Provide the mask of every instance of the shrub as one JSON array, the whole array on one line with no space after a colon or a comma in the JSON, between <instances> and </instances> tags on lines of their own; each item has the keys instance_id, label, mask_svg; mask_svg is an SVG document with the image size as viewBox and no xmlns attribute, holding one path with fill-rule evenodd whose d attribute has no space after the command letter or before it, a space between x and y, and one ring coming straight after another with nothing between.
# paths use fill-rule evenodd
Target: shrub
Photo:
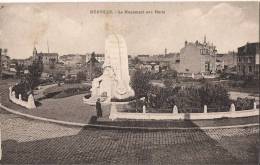
<instances>
[{"instance_id":1,"label":"shrub","mask_svg":"<svg viewBox=\"0 0 260 165\"><path fill-rule=\"evenodd\" d=\"M40 59L33 61L32 65L31 65L28 67L29 73L26 78L27 78L28 81L30 85L30 88L33 89L39 85L40 83L40 79L43 69L43 63L41 59Z\"/></svg>"},{"instance_id":2,"label":"shrub","mask_svg":"<svg viewBox=\"0 0 260 165\"><path fill-rule=\"evenodd\" d=\"M206 105L209 107L210 107L229 106L230 104L229 95L227 89L222 86L223 85L218 84L206 83L199 89L201 100L201 106Z\"/></svg>"},{"instance_id":3,"label":"shrub","mask_svg":"<svg viewBox=\"0 0 260 165\"><path fill-rule=\"evenodd\" d=\"M61 91L55 91L57 92L47 93L45 96L45 98L52 98L61 93Z\"/></svg>"},{"instance_id":4,"label":"shrub","mask_svg":"<svg viewBox=\"0 0 260 165\"><path fill-rule=\"evenodd\" d=\"M66 79L64 82L64 83L69 84L80 83L80 80L76 79Z\"/></svg>"},{"instance_id":5,"label":"shrub","mask_svg":"<svg viewBox=\"0 0 260 165\"><path fill-rule=\"evenodd\" d=\"M19 98L19 94L21 94L22 100L27 101L28 99L28 97L32 92L30 88L30 86L28 82L24 79L12 88L12 91L15 91L15 97L18 98Z\"/></svg>"},{"instance_id":6,"label":"shrub","mask_svg":"<svg viewBox=\"0 0 260 165\"><path fill-rule=\"evenodd\" d=\"M89 99L91 97L91 93L89 93L83 97L86 99Z\"/></svg>"},{"instance_id":7,"label":"shrub","mask_svg":"<svg viewBox=\"0 0 260 165\"><path fill-rule=\"evenodd\" d=\"M61 98L77 95L79 94L83 94L89 92L91 87L89 86L70 87L69 88L67 87L55 87L57 86L50 88L45 90L43 94L44 94L45 98Z\"/></svg>"},{"instance_id":8,"label":"shrub","mask_svg":"<svg viewBox=\"0 0 260 165\"><path fill-rule=\"evenodd\" d=\"M151 78L151 74L148 72L142 72L141 70L137 70L134 74L131 79L131 85L133 89L135 92L135 96L138 97L146 96L151 86L150 83Z\"/></svg>"},{"instance_id":9,"label":"shrub","mask_svg":"<svg viewBox=\"0 0 260 165\"><path fill-rule=\"evenodd\" d=\"M191 87L189 87L179 90L174 97L174 104L177 106L180 113L194 112L196 110L197 112L199 108L200 110L202 106L202 103L200 95L199 89L193 86Z\"/></svg>"},{"instance_id":10,"label":"shrub","mask_svg":"<svg viewBox=\"0 0 260 165\"><path fill-rule=\"evenodd\" d=\"M151 107L157 108L162 107L163 107L164 101L164 100L166 96L164 92L164 88L159 87L157 86L153 86L149 92L148 97L149 102Z\"/></svg>"},{"instance_id":11,"label":"shrub","mask_svg":"<svg viewBox=\"0 0 260 165\"><path fill-rule=\"evenodd\" d=\"M80 81L82 81L86 80L86 73L82 71L81 71L77 73L77 79Z\"/></svg>"},{"instance_id":12,"label":"shrub","mask_svg":"<svg viewBox=\"0 0 260 165\"><path fill-rule=\"evenodd\" d=\"M255 99L245 98L237 98L237 101L236 99L235 104L236 110L246 110L253 109L253 105L255 101Z\"/></svg>"},{"instance_id":13,"label":"shrub","mask_svg":"<svg viewBox=\"0 0 260 165\"><path fill-rule=\"evenodd\" d=\"M70 88L63 90L65 91L60 92L56 95L53 96L53 98L63 98L72 96L87 93L85 92L89 92L90 88L91 87L82 87L80 88Z\"/></svg>"},{"instance_id":14,"label":"shrub","mask_svg":"<svg viewBox=\"0 0 260 165\"><path fill-rule=\"evenodd\" d=\"M39 84L43 86L48 85L54 84L55 82L49 79L40 79L40 80Z\"/></svg>"},{"instance_id":15,"label":"shrub","mask_svg":"<svg viewBox=\"0 0 260 165\"><path fill-rule=\"evenodd\" d=\"M176 88L171 87L167 88L163 88L156 86L152 86L151 89L148 94L148 105L154 108L168 108L173 107L174 103L174 96L180 88L181 87L174 87Z\"/></svg>"},{"instance_id":16,"label":"shrub","mask_svg":"<svg viewBox=\"0 0 260 165\"><path fill-rule=\"evenodd\" d=\"M166 71L158 74L162 75L161 76L161 78L166 79L173 79L177 78L177 71L175 70L168 70Z\"/></svg>"},{"instance_id":17,"label":"shrub","mask_svg":"<svg viewBox=\"0 0 260 165\"><path fill-rule=\"evenodd\" d=\"M125 109L129 112L142 112L143 104L144 106L145 102L143 100L139 99L136 98L136 99L128 103L129 107Z\"/></svg>"},{"instance_id":18,"label":"shrub","mask_svg":"<svg viewBox=\"0 0 260 165\"><path fill-rule=\"evenodd\" d=\"M133 101L137 99L137 98L133 96L131 97L130 97L123 99L111 98L111 102L128 102Z\"/></svg>"},{"instance_id":19,"label":"shrub","mask_svg":"<svg viewBox=\"0 0 260 165\"><path fill-rule=\"evenodd\" d=\"M210 83L206 83L201 87L197 87L193 86L182 88L178 87L172 88L174 87L168 87L164 88L158 87L152 87L149 92L148 95L148 104L150 107L157 108L158 110L162 108L172 108L175 104L178 108L178 110L182 113L199 112L203 112L203 106L206 105L209 107L214 107L214 109L209 109L209 111L223 111L223 110L227 111L227 108L223 109L222 107L227 107L229 106L230 102L228 93L226 89L220 85L215 85ZM217 107L221 107L220 109L216 108Z\"/></svg>"},{"instance_id":20,"label":"shrub","mask_svg":"<svg viewBox=\"0 0 260 165\"><path fill-rule=\"evenodd\" d=\"M164 80L164 84L166 87L170 87L173 86L174 82L174 80L170 79L166 79Z\"/></svg>"}]
</instances>

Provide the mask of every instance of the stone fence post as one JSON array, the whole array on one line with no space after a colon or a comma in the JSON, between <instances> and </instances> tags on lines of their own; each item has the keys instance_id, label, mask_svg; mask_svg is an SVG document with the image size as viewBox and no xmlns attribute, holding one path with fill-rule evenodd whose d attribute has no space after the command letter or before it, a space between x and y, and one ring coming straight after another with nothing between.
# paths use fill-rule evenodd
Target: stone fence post
<instances>
[{"instance_id":1,"label":"stone fence post","mask_svg":"<svg viewBox=\"0 0 260 165\"><path fill-rule=\"evenodd\" d=\"M11 94L11 97L12 99L15 98L16 93L15 92L14 90Z\"/></svg>"},{"instance_id":2,"label":"stone fence post","mask_svg":"<svg viewBox=\"0 0 260 165\"><path fill-rule=\"evenodd\" d=\"M194 73L192 73L192 79L196 78L195 77Z\"/></svg>"},{"instance_id":3,"label":"stone fence post","mask_svg":"<svg viewBox=\"0 0 260 165\"><path fill-rule=\"evenodd\" d=\"M9 99L11 97L12 91L12 87L9 87Z\"/></svg>"},{"instance_id":4,"label":"stone fence post","mask_svg":"<svg viewBox=\"0 0 260 165\"><path fill-rule=\"evenodd\" d=\"M178 109L176 105L174 105L173 110L173 114L178 114Z\"/></svg>"},{"instance_id":5,"label":"stone fence post","mask_svg":"<svg viewBox=\"0 0 260 165\"><path fill-rule=\"evenodd\" d=\"M257 105L255 101L253 104L253 108L256 109L257 109Z\"/></svg>"},{"instance_id":6,"label":"stone fence post","mask_svg":"<svg viewBox=\"0 0 260 165\"><path fill-rule=\"evenodd\" d=\"M144 104L142 108L143 110L143 114L147 113L146 112L146 106Z\"/></svg>"},{"instance_id":7,"label":"stone fence post","mask_svg":"<svg viewBox=\"0 0 260 165\"><path fill-rule=\"evenodd\" d=\"M33 96L31 93L28 98L28 100L27 104L29 109L31 109L36 108L36 107Z\"/></svg>"},{"instance_id":8,"label":"stone fence post","mask_svg":"<svg viewBox=\"0 0 260 165\"><path fill-rule=\"evenodd\" d=\"M204 105L204 113L207 113L207 105Z\"/></svg>"},{"instance_id":9,"label":"stone fence post","mask_svg":"<svg viewBox=\"0 0 260 165\"><path fill-rule=\"evenodd\" d=\"M233 102L230 107L230 112L235 112L235 106Z\"/></svg>"}]
</instances>

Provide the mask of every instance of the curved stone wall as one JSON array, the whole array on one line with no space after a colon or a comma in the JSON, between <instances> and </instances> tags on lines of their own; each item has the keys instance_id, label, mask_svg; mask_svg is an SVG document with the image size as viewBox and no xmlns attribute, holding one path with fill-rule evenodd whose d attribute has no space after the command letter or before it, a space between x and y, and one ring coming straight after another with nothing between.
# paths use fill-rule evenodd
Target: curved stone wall
<instances>
[{"instance_id":1,"label":"curved stone wall","mask_svg":"<svg viewBox=\"0 0 260 165\"><path fill-rule=\"evenodd\" d=\"M19 94L19 98L17 99L15 96L15 91L12 91L12 87L9 87L9 97L10 101L12 101L14 103L27 108L27 109L31 109L36 108L36 107L33 96L32 94L29 95L28 100L29 101L23 101L21 97L21 94Z\"/></svg>"}]
</instances>

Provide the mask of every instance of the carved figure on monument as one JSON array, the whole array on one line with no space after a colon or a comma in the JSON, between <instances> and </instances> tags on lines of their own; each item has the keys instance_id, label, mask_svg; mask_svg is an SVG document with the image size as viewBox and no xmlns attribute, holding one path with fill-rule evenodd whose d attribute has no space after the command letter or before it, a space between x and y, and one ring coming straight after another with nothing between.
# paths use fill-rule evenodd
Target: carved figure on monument
<instances>
[{"instance_id":1,"label":"carved figure on monument","mask_svg":"<svg viewBox=\"0 0 260 165\"><path fill-rule=\"evenodd\" d=\"M134 92L130 86L130 79L128 67L128 60L127 47L124 39L121 35L113 34L108 36L105 42L105 60L103 66L103 73L100 77L96 78L92 81L91 97L83 101L89 104L95 104L97 98L101 98L101 102L110 102L112 98L120 99L124 99L129 97L134 96Z\"/></svg>"}]
</instances>

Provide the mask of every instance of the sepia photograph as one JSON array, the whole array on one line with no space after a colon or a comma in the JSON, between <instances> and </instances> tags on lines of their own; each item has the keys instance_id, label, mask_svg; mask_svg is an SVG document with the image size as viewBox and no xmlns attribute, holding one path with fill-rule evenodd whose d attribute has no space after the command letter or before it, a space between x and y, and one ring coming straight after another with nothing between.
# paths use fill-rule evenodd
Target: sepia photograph
<instances>
[{"instance_id":1,"label":"sepia photograph","mask_svg":"<svg viewBox=\"0 0 260 165\"><path fill-rule=\"evenodd\" d=\"M150 165L254 165L260 164L259 113L259 63L260 59L259 24L259 1L195 1L141 2L41 2L0 2L0 164L75 164Z\"/></svg>"}]
</instances>

